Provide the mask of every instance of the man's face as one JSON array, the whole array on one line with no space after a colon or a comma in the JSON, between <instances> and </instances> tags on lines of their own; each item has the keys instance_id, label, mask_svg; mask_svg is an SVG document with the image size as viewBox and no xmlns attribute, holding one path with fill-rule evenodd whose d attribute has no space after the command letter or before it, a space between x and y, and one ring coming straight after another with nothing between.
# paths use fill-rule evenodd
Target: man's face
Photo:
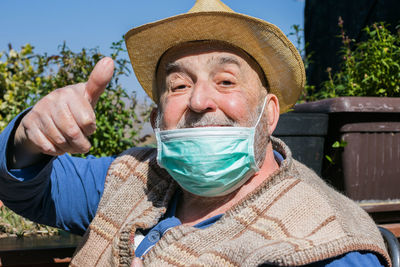
<instances>
[{"instance_id":1,"label":"man's face","mask_svg":"<svg viewBox=\"0 0 400 267\"><path fill-rule=\"evenodd\" d=\"M157 73L160 102L161 115L159 127L164 130L180 128L211 126L244 126L249 127L254 126L255 121L258 116L260 103L266 94L266 90L263 86L260 78L262 74L257 64L244 53L238 49L224 47L220 44L202 44L197 43L171 49L163 56Z\"/></svg>"}]
</instances>

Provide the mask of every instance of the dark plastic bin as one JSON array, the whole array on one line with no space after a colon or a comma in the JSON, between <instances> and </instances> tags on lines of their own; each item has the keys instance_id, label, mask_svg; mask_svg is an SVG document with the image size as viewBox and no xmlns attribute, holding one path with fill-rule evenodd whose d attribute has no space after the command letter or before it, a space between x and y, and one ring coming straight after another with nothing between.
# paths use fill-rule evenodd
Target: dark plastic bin
<instances>
[{"instance_id":1,"label":"dark plastic bin","mask_svg":"<svg viewBox=\"0 0 400 267\"><path fill-rule=\"evenodd\" d=\"M290 112L282 115L281 114L277 127L274 132L273 135L283 140L291 149L293 157L312 169L318 174L321 174L324 145L325 138L328 126L328 114L308 113L296 113Z\"/></svg>"},{"instance_id":2,"label":"dark plastic bin","mask_svg":"<svg viewBox=\"0 0 400 267\"><path fill-rule=\"evenodd\" d=\"M336 152L335 165L324 160L322 175L336 187L354 200L370 200L371 202L384 201L397 203L396 199L400 199L400 98L354 97L340 97L297 105L294 110L298 112L322 112L329 115L328 133L325 144L325 154L333 156ZM347 145L338 153L338 149L332 148L332 144L340 139L346 141Z\"/></svg>"}]
</instances>

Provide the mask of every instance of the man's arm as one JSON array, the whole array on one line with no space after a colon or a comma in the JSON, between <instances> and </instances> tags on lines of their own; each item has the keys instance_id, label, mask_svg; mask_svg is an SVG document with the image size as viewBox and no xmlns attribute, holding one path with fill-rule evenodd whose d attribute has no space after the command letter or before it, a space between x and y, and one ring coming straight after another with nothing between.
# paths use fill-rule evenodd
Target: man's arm
<instances>
[{"instance_id":1,"label":"man's arm","mask_svg":"<svg viewBox=\"0 0 400 267\"><path fill-rule=\"evenodd\" d=\"M376 255L372 253L368 252L363 252L353 251L355 252L350 252L340 256L312 263L304 266L311 267L367 267L365 266L372 267L384 267L384 264L382 264ZM261 267L271 267L276 265L262 264Z\"/></svg>"},{"instance_id":2,"label":"man's arm","mask_svg":"<svg viewBox=\"0 0 400 267\"><path fill-rule=\"evenodd\" d=\"M43 158L35 164L25 168L19 169L11 169L7 167L7 144L12 138L12 133L19 116L17 116L0 135L0 199L9 207L18 213L34 221L45 224L58 227L79 234L83 234L95 214L100 199L103 191L106 174L109 166L114 159L114 157L95 158L90 156L86 159L72 157L68 155L64 155L56 157Z\"/></svg>"},{"instance_id":3,"label":"man's arm","mask_svg":"<svg viewBox=\"0 0 400 267\"><path fill-rule=\"evenodd\" d=\"M376 255L372 253L353 251L355 252L350 252L332 259L329 259L311 264L308 266L313 267L350 267L348 266L357 267L357 266L362 267L366 266L373 267L383 267L385 266L381 263Z\"/></svg>"},{"instance_id":4,"label":"man's arm","mask_svg":"<svg viewBox=\"0 0 400 267\"><path fill-rule=\"evenodd\" d=\"M71 157L65 153L85 153L91 148L87 137L95 131L95 122L94 107L100 95L104 90L112 76L114 67L113 62L109 57L101 60L94 69L87 83L78 84L55 90L40 100L34 107L15 119L3 132L0 137L1 154L0 159L0 197L6 205L27 217L40 223L44 223L80 233L85 230L91 219L94 215L103 189L106 172L113 158L89 159L85 160Z\"/></svg>"}]
</instances>

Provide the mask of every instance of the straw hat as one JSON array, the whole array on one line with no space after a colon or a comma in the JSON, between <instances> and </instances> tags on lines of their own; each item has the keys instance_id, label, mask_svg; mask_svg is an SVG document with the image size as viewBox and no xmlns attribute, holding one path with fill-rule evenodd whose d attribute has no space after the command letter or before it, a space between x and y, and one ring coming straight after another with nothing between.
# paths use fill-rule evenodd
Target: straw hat
<instances>
[{"instance_id":1,"label":"straw hat","mask_svg":"<svg viewBox=\"0 0 400 267\"><path fill-rule=\"evenodd\" d=\"M219 0L197 0L194 6L186 13L168 18L131 29L125 36L126 45L134 71L140 83L148 95L157 103L157 95L155 87L155 73L160 58L167 50L181 43L200 40L216 40L223 41L240 48L253 57L263 70L268 81L269 87L269 92L275 94L279 99L281 113L285 112L295 104L304 86L305 80L305 74L303 62L297 50L279 28L263 20L235 12Z\"/></svg>"}]
</instances>

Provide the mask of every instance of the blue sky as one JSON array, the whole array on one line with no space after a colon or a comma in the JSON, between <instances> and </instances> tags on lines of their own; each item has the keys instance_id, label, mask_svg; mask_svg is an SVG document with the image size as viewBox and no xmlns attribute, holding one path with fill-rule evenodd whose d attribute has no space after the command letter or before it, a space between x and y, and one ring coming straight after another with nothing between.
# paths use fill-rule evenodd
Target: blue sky
<instances>
[{"instance_id":1,"label":"blue sky","mask_svg":"<svg viewBox=\"0 0 400 267\"><path fill-rule=\"evenodd\" d=\"M69 48L76 51L84 47L89 48L98 47L103 54L108 54L111 43L120 40L123 34L133 27L185 12L191 8L195 0L149 0L145 1L131 0L70 0L66 1L56 0L2 0L0 11L0 51L7 50L10 42L14 48L19 50L20 46L29 43L34 46L36 52L56 53L59 45L65 40ZM285 34L291 33L290 26L294 24L303 25L303 19L304 1L300 0L225 0L224 2L235 11L266 20L280 27ZM133 76L123 80L125 87L131 90L136 90L140 98L144 97L143 91Z\"/></svg>"}]
</instances>

